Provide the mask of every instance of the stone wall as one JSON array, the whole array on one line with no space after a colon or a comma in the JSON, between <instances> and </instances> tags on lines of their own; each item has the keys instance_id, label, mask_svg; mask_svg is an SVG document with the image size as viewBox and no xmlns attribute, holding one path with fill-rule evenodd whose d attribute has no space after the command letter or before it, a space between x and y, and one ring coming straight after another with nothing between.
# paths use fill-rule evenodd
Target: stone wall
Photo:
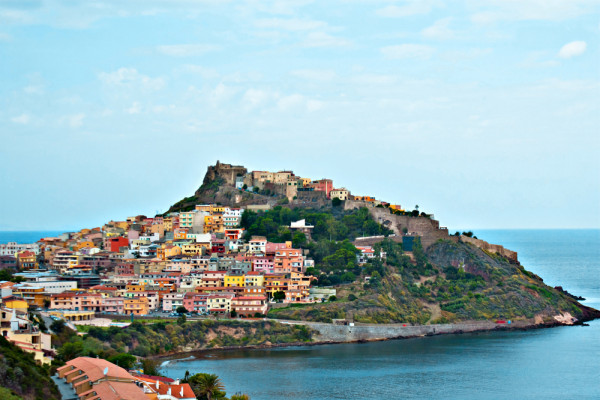
<instances>
[{"instance_id":1,"label":"stone wall","mask_svg":"<svg viewBox=\"0 0 600 400\"><path fill-rule=\"evenodd\" d=\"M483 250L490 252L499 254L509 259L514 261L518 261L518 256L517 252L506 249L500 245L491 244L485 241L461 235L460 238L463 242L470 243Z\"/></svg>"},{"instance_id":2,"label":"stone wall","mask_svg":"<svg viewBox=\"0 0 600 400\"><path fill-rule=\"evenodd\" d=\"M391 214L389 208L373 207L372 203L361 201L348 200L344 202L344 209L349 210L364 207L368 208L370 213L377 222L392 230L397 236L390 239L401 243L404 227L409 235L420 236L422 245L426 249L432 244L441 239L446 240L458 241L458 237L449 235L448 229L440 226L439 222L435 219L421 216L417 217L407 216L403 215ZM490 252L499 254L513 261L518 261L516 252L506 249L500 245L496 245L477 239L461 236L462 241L470 243L483 250ZM371 245L379 240L367 239L363 241L354 242L359 245Z\"/></svg>"},{"instance_id":3,"label":"stone wall","mask_svg":"<svg viewBox=\"0 0 600 400\"><path fill-rule=\"evenodd\" d=\"M242 166L234 166L230 164L223 164L218 161L215 166L210 166L207 168L207 172L204 178L203 185L208 184L218 178L222 178L228 186L235 186L235 180L237 176L245 176L248 172L246 168Z\"/></svg>"},{"instance_id":4,"label":"stone wall","mask_svg":"<svg viewBox=\"0 0 600 400\"><path fill-rule=\"evenodd\" d=\"M319 323L296 322L292 321L286 322L293 324L304 324L318 332L313 339L318 342L344 342L367 341L415 337L442 334L460 333L482 331L486 331L500 329L521 329L530 327L536 324L533 320L523 320L514 322L510 324L498 324L492 321L478 321L449 324L419 325L415 326L400 324L383 324L379 325L373 324L358 324L354 326Z\"/></svg>"}]
</instances>

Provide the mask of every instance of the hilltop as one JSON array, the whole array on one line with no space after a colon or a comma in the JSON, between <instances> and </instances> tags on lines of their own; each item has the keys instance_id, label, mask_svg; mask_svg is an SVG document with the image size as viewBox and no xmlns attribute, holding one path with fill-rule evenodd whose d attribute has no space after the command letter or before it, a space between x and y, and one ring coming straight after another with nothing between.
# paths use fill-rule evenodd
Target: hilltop
<instances>
[{"instance_id":1,"label":"hilltop","mask_svg":"<svg viewBox=\"0 0 600 400\"><path fill-rule=\"evenodd\" d=\"M186 211L201 203L216 203L234 207L247 207L240 225L246 230L246 238L256 235L265 236L270 241L294 240L294 247L303 247L315 261L315 266L307 270L305 274L314 276L316 286L336 287L337 301L314 304L293 304L269 311L269 317L286 319L325 322L342 319L365 323L398 323L429 324L481 320L530 320L538 324L554 324L579 322L599 317L598 311L582 305L562 289L547 286L540 277L520 266L517 253L498 245L485 242L468 233L451 235L433 216L416 210L406 211L399 205L375 199L371 196L355 196L345 188L336 188L330 179L313 180L297 176L291 171L248 171L245 167L218 163L208 168L202 186L191 196L173 205L168 211ZM289 229L290 223L302 219L314 228L308 237L296 237ZM355 262L358 248L373 248L375 256L363 263Z\"/></svg>"}]
</instances>

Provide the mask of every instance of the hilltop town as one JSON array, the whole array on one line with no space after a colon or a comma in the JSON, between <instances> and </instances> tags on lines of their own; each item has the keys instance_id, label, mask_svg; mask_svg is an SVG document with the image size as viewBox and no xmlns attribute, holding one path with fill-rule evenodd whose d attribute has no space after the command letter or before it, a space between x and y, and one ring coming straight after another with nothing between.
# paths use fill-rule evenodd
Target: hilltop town
<instances>
[{"instance_id":1,"label":"hilltop town","mask_svg":"<svg viewBox=\"0 0 600 400\"><path fill-rule=\"evenodd\" d=\"M572 324L598 317L598 312L582 305L560 287L552 288L520 265L516 252L482 241L469 232L451 234L430 214L353 192L325 178L315 180L295 175L293 171L248 171L245 167L219 163L208 168L202 185L194 194L179 201L162 214L151 216L137 215L26 244L9 243L0 245L1 335L43 365L62 365L76 355L86 355L86 343L95 343L95 354L114 357L126 353L145 356L202 348L286 343L370 340L471 330ZM102 330L136 321L171 321L170 330L164 331L165 324L134 325L137 339L120 336L114 340ZM257 328L223 325L220 321L255 321ZM65 351L65 345L74 339L83 345L77 352ZM393 330L376 330L374 324L396 324ZM298 322L297 326L276 324L275 318ZM88 334L83 340L74 333L79 328ZM183 329L195 319L194 331ZM105 327L87 331L89 325ZM301 324L311 320L310 330ZM75 368L93 368L85 363ZM216 326L201 321L218 321Z\"/></svg>"}]
</instances>

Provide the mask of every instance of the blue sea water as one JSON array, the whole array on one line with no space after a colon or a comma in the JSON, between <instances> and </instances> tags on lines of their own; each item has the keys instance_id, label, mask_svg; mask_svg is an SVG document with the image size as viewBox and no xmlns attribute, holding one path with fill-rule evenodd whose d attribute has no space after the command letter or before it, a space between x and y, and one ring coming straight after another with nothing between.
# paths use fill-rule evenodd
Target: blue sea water
<instances>
[{"instance_id":1,"label":"blue sea water","mask_svg":"<svg viewBox=\"0 0 600 400\"><path fill-rule=\"evenodd\" d=\"M592 321L588 326L563 327L525 331L452 335L384 342L206 353L194 359L167 362L161 370L165 375L175 378L183 377L186 371L215 373L221 377L229 394L245 392L254 400L279 399L439 399L600 399L600 321ZM539 275L551 286L559 285L574 294L586 297L585 304L600 309L600 230L490 230L474 232L479 238L502 245L517 252L524 267Z\"/></svg>"},{"instance_id":2,"label":"blue sea water","mask_svg":"<svg viewBox=\"0 0 600 400\"><path fill-rule=\"evenodd\" d=\"M9 242L15 242L19 244L23 244L34 243L40 239L46 237L54 237L63 233L63 231L0 231L0 244L5 244Z\"/></svg>"}]
</instances>

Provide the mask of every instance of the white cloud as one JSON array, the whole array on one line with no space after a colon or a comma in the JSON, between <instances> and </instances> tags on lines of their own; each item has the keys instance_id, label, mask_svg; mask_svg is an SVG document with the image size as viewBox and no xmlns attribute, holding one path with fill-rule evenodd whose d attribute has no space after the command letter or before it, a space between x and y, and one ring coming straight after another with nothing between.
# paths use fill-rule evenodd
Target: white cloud
<instances>
[{"instance_id":1,"label":"white cloud","mask_svg":"<svg viewBox=\"0 0 600 400\"><path fill-rule=\"evenodd\" d=\"M214 69L205 67L200 65L187 64L182 67L183 71L191 73L200 75L203 79L213 79L219 77L219 73Z\"/></svg>"},{"instance_id":2,"label":"white cloud","mask_svg":"<svg viewBox=\"0 0 600 400\"><path fill-rule=\"evenodd\" d=\"M307 111L312 112L317 111L323 108L325 104L325 103L319 100L318 100L311 99L307 100L306 105Z\"/></svg>"},{"instance_id":3,"label":"white cloud","mask_svg":"<svg viewBox=\"0 0 600 400\"><path fill-rule=\"evenodd\" d=\"M105 84L109 86L126 88L139 87L144 90L148 90L152 91L159 90L165 86L165 81L161 78L154 78L141 74L134 68L127 68L123 67L118 69L117 71L107 73L103 72L98 75L99 79Z\"/></svg>"},{"instance_id":4,"label":"white cloud","mask_svg":"<svg viewBox=\"0 0 600 400\"><path fill-rule=\"evenodd\" d=\"M139 102L133 102L131 106L125 110L128 114L138 114L141 112L142 108Z\"/></svg>"},{"instance_id":5,"label":"white cloud","mask_svg":"<svg viewBox=\"0 0 600 400\"><path fill-rule=\"evenodd\" d=\"M252 108L259 106L265 103L268 99L270 97L268 93L262 90L256 89L248 89L243 96L242 101L247 107Z\"/></svg>"},{"instance_id":6,"label":"white cloud","mask_svg":"<svg viewBox=\"0 0 600 400\"><path fill-rule=\"evenodd\" d=\"M300 70L295 70L290 72L291 75L299 78L311 81L320 81L318 82L326 81L330 81L336 78L336 73L332 70L327 70L305 69Z\"/></svg>"},{"instance_id":7,"label":"white cloud","mask_svg":"<svg viewBox=\"0 0 600 400\"><path fill-rule=\"evenodd\" d=\"M587 45L586 41L572 41L572 42L565 44L560 50L558 54L559 58L564 58L566 59L581 55L586 51Z\"/></svg>"},{"instance_id":8,"label":"white cloud","mask_svg":"<svg viewBox=\"0 0 600 400\"><path fill-rule=\"evenodd\" d=\"M449 25L452 20L451 16L436 21L433 25L426 28L422 31L423 36L428 38L439 39L449 39L455 37L455 32L449 28Z\"/></svg>"},{"instance_id":9,"label":"white cloud","mask_svg":"<svg viewBox=\"0 0 600 400\"><path fill-rule=\"evenodd\" d=\"M320 29L327 27L327 23L320 21L305 19L291 19L273 18L268 19L260 19L255 22L255 26L265 29L271 29L295 31L302 31Z\"/></svg>"},{"instance_id":10,"label":"white cloud","mask_svg":"<svg viewBox=\"0 0 600 400\"><path fill-rule=\"evenodd\" d=\"M427 59L431 57L435 50L430 46L414 44L403 44L401 45L396 45L388 46L381 48L381 52L386 58L393 59L415 58L416 59Z\"/></svg>"},{"instance_id":11,"label":"white cloud","mask_svg":"<svg viewBox=\"0 0 600 400\"><path fill-rule=\"evenodd\" d=\"M333 36L328 34L324 32L312 32L307 35L306 39L302 42L302 46L307 47L343 47L348 46L352 43L345 39Z\"/></svg>"},{"instance_id":12,"label":"white cloud","mask_svg":"<svg viewBox=\"0 0 600 400\"><path fill-rule=\"evenodd\" d=\"M29 115L25 113L21 114L10 119L14 123L25 125L29 123L31 119Z\"/></svg>"},{"instance_id":13,"label":"white cloud","mask_svg":"<svg viewBox=\"0 0 600 400\"><path fill-rule=\"evenodd\" d=\"M489 24L502 20L514 21L523 20L544 20L559 21L573 18L590 13L598 9L598 2L595 0L473 0L467 1L467 5L474 11L470 18L474 23Z\"/></svg>"},{"instance_id":14,"label":"white cloud","mask_svg":"<svg viewBox=\"0 0 600 400\"><path fill-rule=\"evenodd\" d=\"M421 14L428 14L432 9L432 5L429 1L422 0L418 1L410 1L406 4L401 6L394 5L390 5L386 7L375 10L375 14L381 17L392 18L397 18Z\"/></svg>"},{"instance_id":15,"label":"white cloud","mask_svg":"<svg viewBox=\"0 0 600 400\"><path fill-rule=\"evenodd\" d=\"M212 105L216 106L230 99L237 91L236 89L230 86L227 86L220 82L215 88L215 89L211 91L210 96L210 100Z\"/></svg>"},{"instance_id":16,"label":"white cloud","mask_svg":"<svg viewBox=\"0 0 600 400\"><path fill-rule=\"evenodd\" d=\"M24 86L23 91L27 94L42 94L44 93L44 89L43 86L39 85L29 85L25 87Z\"/></svg>"},{"instance_id":17,"label":"white cloud","mask_svg":"<svg viewBox=\"0 0 600 400\"><path fill-rule=\"evenodd\" d=\"M294 94L280 98L277 104L279 108L284 111L287 111L294 108L297 108L306 104L306 100L305 97L299 94Z\"/></svg>"},{"instance_id":18,"label":"white cloud","mask_svg":"<svg viewBox=\"0 0 600 400\"><path fill-rule=\"evenodd\" d=\"M159 53L170 56L179 57L200 56L212 51L218 50L220 48L218 46L207 44L181 44L177 45L161 45L156 47Z\"/></svg>"},{"instance_id":19,"label":"white cloud","mask_svg":"<svg viewBox=\"0 0 600 400\"><path fill-rule=\"evenodd\" d=\"M78 114L63 116L65 117L60 118L59 122L62 124L65 124L72 128L78 128L82 126L85 115L84 113L78 113Z\"/></svg>"}]
</instances>

